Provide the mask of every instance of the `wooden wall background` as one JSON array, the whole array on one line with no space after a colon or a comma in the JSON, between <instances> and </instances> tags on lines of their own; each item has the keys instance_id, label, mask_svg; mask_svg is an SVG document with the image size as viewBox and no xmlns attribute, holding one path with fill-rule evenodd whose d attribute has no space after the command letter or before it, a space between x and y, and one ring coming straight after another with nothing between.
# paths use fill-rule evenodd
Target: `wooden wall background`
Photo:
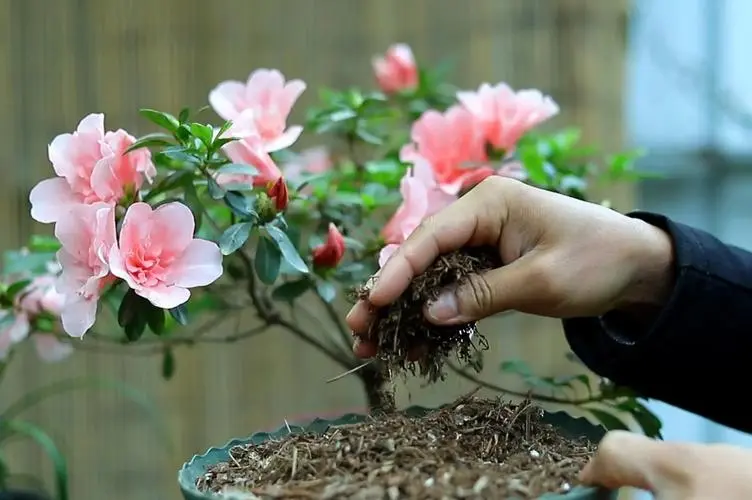
<instances>
[{"instance_id":1,"label":"wooden wall background","mask_svg":"<svg viewBox=\"0 0 752 500\"><path fill-rule=\"evenodd\" d=\"M297 114L314 99L317 85L371 84L370 57L398 40L411 44L421 63L437 63L448 56L455 61L454 82L472 88L481 82L505 80L518 87L538 87L553 95L565 111L557 122L582 125L588 139L616 148L621 140L622 79L625 45L626 0L472 0L229 0L0 0L0 209L0 249L20 246L32 231L50 230L34 226L28 215L27 190L51 173L45 147L56 134L72 130L85 113L105 111L108 128L122 127L138 135L144 125L135 112L140 106L177 111L184 105L198 107L205 104L208 91L221 79L243 79L255 67L278 67L286 76L305 79L310 87L297 106ZM0 386L0 406L25 391L54 380L75 375L96 375L122 379L151 395L166 419L176 449L165 451L146 415L120 396L106 392L83 392L50 400L29 413L28 418L52 430L70 460L73 499L177 499L176 472L184 460L210 446L303 415L339 412L364 405L356 379L323 383L340 369L280 331L236 345L210 345L178 351L177 376L170 382L161 381L159 358L79 352L66 363L42 367L30 348L20 351ZM573 370L563 358L565 347L558 322L517 316L485 323L497 359L523 357L547 374ZM441 404L471 386L451 379L445 384L424 389L416 383L401 391L402 402ZM31 445L11 447L9 457L16 470L50 477L46 458ZM621 209L630 207L630 190L623 187L609 193ZM489 362L485 377L496 382L510 382L497 374L497 363Z\"/></svg>"}]
</instances>

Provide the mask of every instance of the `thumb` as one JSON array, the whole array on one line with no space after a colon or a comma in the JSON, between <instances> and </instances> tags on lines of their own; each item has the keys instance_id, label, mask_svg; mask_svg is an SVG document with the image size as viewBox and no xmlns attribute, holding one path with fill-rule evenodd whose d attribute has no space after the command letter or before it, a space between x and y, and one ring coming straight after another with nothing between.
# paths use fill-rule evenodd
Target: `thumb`
<instances>
[{"instance_id":1,"label":"thumb","mask_svg":"<svg viewBox=\"0 0 752 500\"><path fill-rule=\"evenodd\" d=\"M673 491L681 490L687 487L692 474L690 467L693 454L687 452L681 444L653 440L641 435L625 431L610 431L602 440L595 456L586 466L580 474L580 480L586 484L593 484L612 489L623 487L633 487L657 493L669 489Z\"/></svg>"},{"instance_id":2,"label":"thumb","mask_svg":"<svg viewBox=\"0 0 752 500\"><path fill-rule=\"evenodd\" d=\"M547 281L544 273L536 272L534 277L531 270L536 268L533 255L526 255L505 266L482 273L468 276L460 286L453 286L443 291L435 302L427 304L426 318L433 323L442 325L459 324L475 321L506 310L517 310L528 312L530 308L545 309L545 304L550 301L544 288Z\"/></svg>"}]
</instances>

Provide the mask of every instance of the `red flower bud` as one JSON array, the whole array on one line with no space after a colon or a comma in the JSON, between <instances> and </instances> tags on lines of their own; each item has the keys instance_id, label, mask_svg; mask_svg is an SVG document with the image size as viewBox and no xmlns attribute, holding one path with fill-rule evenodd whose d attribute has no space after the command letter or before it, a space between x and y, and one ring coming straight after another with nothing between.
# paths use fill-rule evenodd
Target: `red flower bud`
<instances>
[{"instance_id":1,"label":"red flower bud","mask_svg":"<svg viewBox=\"0 0 752 500\"><path fill-rule=\"evenodd\" d=\"M275 182L267 184L267 195L273 200L275 208L279 211L284 211L288 205L289 199L289 194L288 189L283 177L279 177Z\"/></svg>"},{"instance_id":2,"label":"red flower bud","mask_svg":"<svg viewBox=\"0 0 752 500\"><path fill-rule=\"evenodd\" d=\"M313 262L316 267L328 268L332 268L336 267L343 257L345 252L345 243L344 238L335 225L331 222L328 229L328 236L326 242L314 248L312 252Z\"/></svg>"}]
</instances>

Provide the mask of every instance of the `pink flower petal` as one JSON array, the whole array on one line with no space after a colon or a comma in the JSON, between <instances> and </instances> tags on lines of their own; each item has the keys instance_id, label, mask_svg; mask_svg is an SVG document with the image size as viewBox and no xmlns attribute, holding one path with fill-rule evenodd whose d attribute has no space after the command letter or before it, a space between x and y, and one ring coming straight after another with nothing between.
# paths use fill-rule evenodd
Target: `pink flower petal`
<instances>
[{"instance_id":1,"label":"pink flower petal","mask_svg":"<svg viewBox=\"0 0 752 500\"><path fill-rule=\"evenodd\" d=\"M273 152L288 148L298 140L303 130L303 126L289 126L283 134L270 141L265 143L265 150L270 153Z\"/></svg>"},{"instance_id":2,"label":"pink flower petal","mask_svg":"<svg viewBox=\"0 0 752 500\"><path fill-rule=\"evenodd\" d=\"M48 334L41 334L37 333L32 336L38 356L44 361L49 362L57 362L62 360L71 355L74 349L69 343L59 341L54 335Z\"/></svg>"},{"instance_id":3,"label":"pink flower petal","mask_svg":"<svg viewBox=\"0 0 752 500\"><path fill-rule=\"evenodd\" d=\"M193 215L189 208L181 202L174 202L162 205L153 211L151 218L151 225L150 236L151 244L157 244L163 249L176 253L187 251L193 240L193 234L195 230L195 223Z\"/></svg>"},{"instance_id":4,"label":"pink flower petal","mask_svg":"<svg viewBox=\"0 0 752 500\"><path fill-rule=\"evenodd\" d=\"M50 223L57 222L60 217L72 206L80 202L73 193L69 185L64 178L54 178L46 179L38 183L30 192L29 199L32 206L31 211L31 217L35 220L42 223Z\"/></svg>"},{"instance_id":5,"label":"pink flower petal","mask_svg":"<svg viewBox=\"0 0 752 500\"><path fill-rule=\"evenodd\" d=\"M65 307L61 315L61 319L64 330L70 337L80 338L95 324L98 305L97 298L87 299L78 295L71 297L70 301L66 303Z\"/></svg>"},{"instance_id":6,"label":"pink flower petal","mask_svg":"<svg viewBox=\"0 0 752 500\"><path fill-rule=\"evenodd\" d=\"M219 247L213 242L200 239L194 239L185 250L178 261L174 263L170 276L177 286L186 288L209 285L221 277L223 273L222 256Z\"/></svg>"},{"instance_id":7,"label":"pink flower petal","mask_svg":"<svg viewBox=\"0 0 752 500\"><path fill-rule=\"evenodd\" d=\"M237 104L244 100L245 88L242 82L234 81L226 81L221 83L210 92L209 97L209 103L216 113L222 118L226 120L232 120L238 115L241 110Z\"/></svg>"},{"instance_id":8,"label":"pink flower petal","mask_svg":"<svg viewBox=\"0 0 752 500\"><path fill-rule=\"evenodd\" d=\"M170 309L178 306L188 301L190 297L190 290L176 286L170 286L162 285L154 287L137 289L136 293L150 301L154 306L166 309Z\"/></svg>"},{"instance_id":9,"label":"pink flower petal","mask_svg":"<svg viewBox=\"0 0 752 500\"><path fill-rule=\"evenodd\" d=\"M397 250L400 246L397 244L389 244L382 249L379 254L379 266L381 269Z\"/></svg>"}]
</instances>

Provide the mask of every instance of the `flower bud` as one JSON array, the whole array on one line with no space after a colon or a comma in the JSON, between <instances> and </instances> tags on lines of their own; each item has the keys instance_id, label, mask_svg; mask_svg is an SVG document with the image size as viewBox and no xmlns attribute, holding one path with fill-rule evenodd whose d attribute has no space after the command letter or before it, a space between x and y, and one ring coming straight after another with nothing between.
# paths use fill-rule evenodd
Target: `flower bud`
<instances>
[{"instance_id":1,"label":"flower bud","mask_svg":"<svg viewBox=\"0 0 752 500\"><path fill-rule=\"evenodd\" d=\"M276 181L270 182L267 186L267 194L273 200L276 211L284 211L288 205L289 199L289 194L287 185L283 177L279 177Z\"/></svg>"},{"instance_id":2,"label":"flower bud","mask_svg":"<svg viewBox=\"0 0 752 500\"><path fill-rule=\"evenodd\" d=\"M345 251L345 243L344 238L335 225L330 222L328 230L328 236L326 242L314 248L312 252L313 262L316 267L325 268L335 268L343 258Z\"/></svg>"}]
</instances>

